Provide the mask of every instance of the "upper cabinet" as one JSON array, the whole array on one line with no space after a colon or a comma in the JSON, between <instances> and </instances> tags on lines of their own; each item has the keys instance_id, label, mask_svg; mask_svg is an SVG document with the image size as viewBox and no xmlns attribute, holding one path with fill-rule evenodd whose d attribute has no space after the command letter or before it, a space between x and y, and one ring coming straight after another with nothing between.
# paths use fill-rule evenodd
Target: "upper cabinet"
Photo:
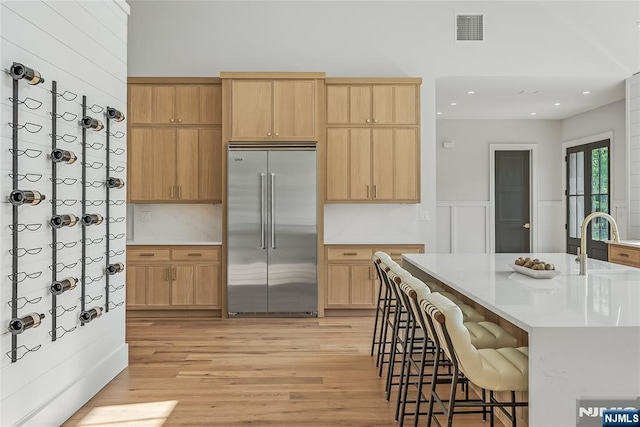
<instances>
[{"instance_id":1,"label":"upper cabinet","mask_svg":"<svg viewBox=\"0 0 640 427\"><path fill-rule=\"evenodd\" d=\"M134 124L165 125L220 125L222 121L221 100L221 84L139 84L129 84L129 123Z\"/></svg>"},{"instance_id":2,"label":"upper cabinet","mask_svg":"<svg viewBox=\"0 0 640 427\"><path fill-rule=\"evenodd\" d=\"M319 86L318 79L325 75L318 73L222 73L224 96L228 104L229 117L224 121L228 128L229 140L244 141L314 141L318 139L318 97Z\"/></svg>"},{"instance_id":3,"label":"upper cabinet","mask_svg":"<svg viewBox=\"0 0 640 427\"><path fill-rule=\"evenodd\" d=\"M353 126L358 125L368 126L375 125L419 125L419 93L421 78L406 78L404 79L327 79L327 122L328 126L343 125Z\"/></svg>"}]
</instances>

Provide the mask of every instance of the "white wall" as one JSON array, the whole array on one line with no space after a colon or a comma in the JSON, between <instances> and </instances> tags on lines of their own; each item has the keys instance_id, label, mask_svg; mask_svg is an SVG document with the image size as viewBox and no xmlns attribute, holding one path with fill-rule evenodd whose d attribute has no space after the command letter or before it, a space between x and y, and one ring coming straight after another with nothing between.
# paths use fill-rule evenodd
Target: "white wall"
<instances>
[{"instance_id":1,"label":"white wall","mask_svg":"<svg viewBox=\"0 0 640 427\"><path fill-rule=\"evenodd\" d=\"M38 277L24 280L19 286L19 295L31 301L18 311L19 317L35 311L46 315L41 325L18 336L18 361L13 364L5 354L11 350L11 337L6 328L12 314L10 309L12 260L10 254L12 209L8 202L0 202L0 274L2 285L0 289L0 425L52 426L61 424L128 364L128 350L125 341L125 306L114 307L125 299L124 274L112 277L111 284L118 289L110 293L112 309L101 317L80 328L78 318L80 307L80 286L58 297L57 303L70 311L58 310L57 325L71 331L64 334L59 328L57 341L51 341L52 321L50 311L53 300L48 290L51 280L51 228L47 225L51 214L51 204L47 200L36 206L19 207L19 222L40 224L40 231L19 233L19 248L43 248L39 254L19 258L19 271L42 274ZM56 79L59 93L69 90L80 96L71 102L58 98L58 113L81 114L81 96L86 94L88 105L113 106L126 112L127 38L128 5L122 0L68 2L2 1L0 8L0 63L4 72L15 61L37 69L45 79L45 84L31 86L19 81L19 100L29 97L42 102L42 107L32 111L21 105L19 112L19 123L32 122L42 126L42 131L33 134L20 130L19 148L42 151L38 158L19 157L19 172L43 175L36 183L21 182L21 188L39 190L50 198L52 166L47 157L51 150L51 82ZM11 129L7 124L11 117L11 101L12 79L3 72L0 84L0 141L4 147L0 159L2 199L13 189L8 175L11 171ZM58 275L58 279L68 276L81 277L81 244L59 251L58 261L71 267ZM79 118L68 122L58 119L58 133L79 137L74 143L59 142L59 146L81 155ZM105 277L87 286L87 294L96 299L87 306L105 305ZM58 166L58 177L80 179L82 166L78 161L74 164ZM82 183L69 186L60 185L58 198L72 200L81 198ZM81 226L58 231L59 241L67 243L81 240ZM87 265L87 277L96 278L104 274L104 260ZM105 247L102 243L87 247L87 257L98 258L104 255ZM105 187L86 189L90 200L104 200ZM107 154L103 151L88 150L88 162L104 162ZM87 237L97 239L105 235L104 225L87 229ZM105 168L87 171L87 180L104 180ZM112 167L126 167L126 153L111 156ZM97 133L89 132L88 143L105 143L105 131ZM125 216L125 205L111 206L111 216L115 218ZM80 214L83 208L77 203L57 212ZM111 241L111 250L124 251L126 241L122 239ZM125 233L125 222L111 224L111 234ZM126 138L112 142L112 149L126 149ZM113 124L112 133L127 131L125 122ZM105 204L86 209L105 215ZM112 192L112 199L124 200L125 193L122 189L120 194ZM125 255L111 257L111 262L124 261ZM94 117L105 119L101 113L91 113ZM126 171L113 175L126 176Z\"/></svg>"},{"instance_id":2,"label":"white wall","mask_svg":"<svg viewBox=\"0 0 640 427\"><path fill-rule=\"evenodd\" d=\"M611 177L611 201L610 212L618 222L621 238L626 238L628 234L627 227L628 222L627 203L627 155L625 101L623 100L562 120L562 141L565 143L578 140L581 144L601 140L593 136L612 132L610 173Z\"/></svg>"},{"instance_id":3,"label":"white wall","mask_svg":"<svg viewBox=\"0 0 640 427\"><path fill-rule=\"evenodd\" d=\"M437 173L437 221L439 233L437 251L442 253L489 252L490 226L490 144L536 144L538 197L538 220L531 232L536 233L539 252L557 252L563 249L564 217L560 217L562 191L561 182L561 121L543 120L451 120L443 119L437 121L436 167ZM449 141L455 145L452 149L443 148L442 141Z\"/></svg>"},{"instance_id":4,"label":"white wall","mask_svg":"<svg viewBox=\"0 0 640 427\"><path fill-rule=\"evenodd\" d=\"M438 77L455 75L570 76L606 75L624 79L639 66L637 30L634 17L639 16L635 2L572 2L568 5L537 2L375 2L365 1L243 2L131 1L129 60L129 76L214 76L223 71L324 71L329 76L422 76L422 160L421 205L402 205L392 209L403 221L387 219L388 207L375 205L362 207L333 206L326 209L326 241L348 240L356 242L371 240L382 218L390 231L383 239L396 235L401 239L426 243L428 252L434 250L437 236L436 221L436 157L435 82ZM484 12L486 16L485 43L455 43L454 38L454 12ZM574 16L578 11L602 17L596 34ZM419 210L430 211L431 221L419 222L417 214ZM593 37L613 33L620 37L599 37L595 50ZM344 225L356 217L359 226L351 228ZM632 25L619 25L623 21Z\"/></svg>"},{"instance_id":5,"label":"white wall","mask_svg":"<svg viewBox=\"0 0 640 427\"><path fill-rule=\"evenodd\" d=\"M627 165L629 172L628 189L629 211L629 232L628 237L632 239L640 239L640 72L627 80L626 120L627 124L627 145L628 149L626 153L628 161Z\"/></svg>"}]
</instances>

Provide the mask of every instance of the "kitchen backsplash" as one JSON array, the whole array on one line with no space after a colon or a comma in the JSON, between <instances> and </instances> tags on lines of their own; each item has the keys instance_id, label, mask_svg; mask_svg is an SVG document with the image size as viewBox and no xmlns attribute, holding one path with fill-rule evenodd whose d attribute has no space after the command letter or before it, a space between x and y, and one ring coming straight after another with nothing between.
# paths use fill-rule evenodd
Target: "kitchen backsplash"
<instances>
[{"instance_id":1,"label":"kitchen backsplash","mask_svg":"<svg viewBox=\"0 0 640 427\"><path fill-rule=\"evenodd\" d=\"M221 205L199 204L129 204L127 211L127 241L151 241L155 240L170 241L174 240L182 242L189 241L197 242L204 241L222 241L222 214Z\"/></svg>"}]
</instances>

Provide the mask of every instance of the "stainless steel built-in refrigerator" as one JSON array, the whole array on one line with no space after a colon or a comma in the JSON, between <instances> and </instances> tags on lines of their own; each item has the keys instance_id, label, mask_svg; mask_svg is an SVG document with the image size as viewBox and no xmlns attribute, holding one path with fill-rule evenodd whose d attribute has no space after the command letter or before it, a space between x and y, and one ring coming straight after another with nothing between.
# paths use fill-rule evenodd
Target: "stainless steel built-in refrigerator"
<instances>
[{"instance_id":1,"label":"stainless steel built-in refrigerator","mask_svg":"<svg viewBox=\"0 0 640 427\"><path fill-rule=\"evenodd\" d=\"M268 146L261 144L229 143L228 158L228 314L259 313L286 313L317 314L318 301L317 292L317 216L316 149L315 144L284 144Z\"/></svg>"}]
</instances>

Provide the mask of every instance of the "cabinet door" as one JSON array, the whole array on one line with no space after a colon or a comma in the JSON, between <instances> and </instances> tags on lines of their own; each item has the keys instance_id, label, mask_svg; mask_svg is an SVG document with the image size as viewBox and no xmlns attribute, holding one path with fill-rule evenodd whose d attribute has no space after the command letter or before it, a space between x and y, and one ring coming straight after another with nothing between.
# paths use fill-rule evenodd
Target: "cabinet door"
<instances>
[{"instance_id":1,"label":"cabinet door","mask_svg":"<svg viewBox=\"0 0 640 427\"><path fill-rule=\"evenodd\" d=\"M350 288L349 284L350 280L350 270L349 265L333 264L329 264L327 267L327 306L340 305L348 305L350 302Z\"/></svg>"},{"instance_id":2,"label":"cabinet door","mask_svg":"<svg viewBox=\"0 0 640 427\"><path fill-rule=\"evenodd\" d=\"M198 166L199 160L199 133L198 129L177 129L176 146L176 155L175 159L176 163L176 199L183 201L197 201L199 196L199 170Z\"/></svg>"},{"instance_id":3,"label":"cabinet door","mask_svg":"<svg viewBox=\"0 0 640 427\"><path fill-rule=\"evenodd\" d=\"M222 94L221 85L204 85L200 87L200 124L206 124L217 125L222 124Z\"/></svg>"},{"instance_id":4,"label":"cabinet door","mask_svg":"<svg viewBox=\"0 0 640 427\"><path fill-rule=\"evenodd\" d=\"M222 200L222 152L221 129L199 129L198 158L198 177L199 201L212 201L214 202Z\"/></svg>"},{"instance_id":5,"label":"cabinet door","mask_svg":"<svg viewBox=\"0 0 640 427\"><path fill-rule=\"evenodd\" d=\"M334 124L349 124L349 87L340 85L336 86L329 85L326 90L327 92L327 124L331 125Z\"/></svg>"},{"instance_id":6,"label":"cabinet door","mask_svg":"<svg viewBox=\"0 0 640 427\"><path fill-rule=\"evenodd\" d=\"M136 166L128 168L129 179L127 183L128 195L130 201L143 201L152 199L152 192L151 188L152 184L154 166L150 160L152 158L154 138L153 137L153 129L147 128L139 128L131 127L128 142L129 148L128 159L128 163Z\"/></svg>"},{"instance_id":7,"label":"cabinet door","mask_svg":"<svg viewBox=\"0 0 640 427\"><path fill-rule=\"evenodd\" d=\"M132 128L130 132L129 145L129 163L136 166L129 169L129 175L128 192L130 201L158 201L171 200L174 189L175 179L175 131L171 129Z\"/></svg>"},{"instance_id":8,"label":"cabinet door","mask_svg":"<svg viewBox=\"0 0 640 427\"><path fill-rule=\"evenodd\" d=\"M349 104L350 124L371 124L372 109L371 102L372 94L372 90L371 86L366 85L362 86L351 86L349 89Z\"/></svg>"},{"instance_id":9,"label":"cabinet door","mask_svg":"<svg viewBox=\"0 0 640 427\"><path fill-rule=\"evenodd\" d=\"M152 173L149 181L144 184L150 186L151 193L150 198L145 200L161 201L175 199L176 165L176 145L175 140L176 136L175 129L170 128L168 129L153 129L153 135L152 148L150 157L142 159L142 162L150 162Z\"/></svg>"},{"instance_id":10,"label":"cabinet door","mask_svg":"<svg viewBox=\"0 0 640 427\"><path fill-rule=\"evenodd\" d=\"M178 85L175 89L175 118L177 123L184 124L197 124L200 120L200 87L195 85Z\"/></svg>"},{"instance_id":11,"label":"cabinet door","mask_svg":"<svg viewBox=\"0 0 640 427\"><path fill-rule=\"evenodd\" d=\"M126 300L127 307L132 306L146 305L147 274L147 268L148 267L128 264L126 270L126 294L127 302Z\"/></svg>"},{"instance_id":12,"label":"cabinet door","mask_svg":"<svg viewBox=\"0 0 640 427\"><path fill-rule=\"evenodd\" d=\"M147 305L150 306L156 305L161 306L167 306L171 304L171 297L170 266L166 265L160 266L149 266L148 269L147 296Z\"/></svg>"},{"instance_id":13,"label":"cabinet door","mask_svg":"<svg viewBox=\"0 0 640 427\"><path fill-rule=\"evenodd\" d=\"M175 123L175 96L176 92L174 86L155 86L153 89L153 123L166 124Z\"/></svg>"},{"instance_id":14,"label":"cabinet door","mask_svg":"<svg viewBox=\"0 0 640 427\"><path fill-rule=\"evenodd\" d=\"M195 295L194 304L220 307L220 263L215 263L211 265L197 265L195 268Z\"/></svg>"},{"instance_id":15,"label":"cabinet door","mask_svg":"<svg viewBox=\"0 0 640 427\"><path fill-rule=\"evenodd\" d=\"M153 87L148 85L139 85L133 84L128 86L129 94L128 115L129 123L134 124L145 124L152 123L153 119Z\"/></svg>"},{"instance_id":16,"label":"cabinet door","mask_svg":"<svg viewBox=\"0 0 640 427\"><path fill-rule=\"evenodd\" d=\"M393 103L394 117L393 123L397 125L416 125L419 123L418 118L418 86L412 85L402 85L398 86L394 86L394 99Z\"/></svg>"},{"instance_id":17,"label":"cabinet door","mask_svg":"<svg viewBox=\"0 0 640 427\"><path fill-rule=\"evenodd\" d=\"M405 129L394 129L394 153L393 157L394 167L394 199L400 201L419 201L419 185L420 177L419 168L420 160L418 134L418 130L414 128L407 128Z\"/></svg>"},{"instance_id":18,"label":"cabinet door","mask_svg":"<svg viewBox=\"0 0 640 427\"><path fill-rule=\"evenodd\" d=\"M373 123L380 124L394 124L394 118L393 111L394 103L394 98L393 94L394 90L394 86L386 85L373 85L372 92Z\"/></svg>"},{"instance_id":19,"label":"cabinet door","mask_svg":"<svg viewBox=\"0 0 640 427\"><path fill-rule=\"evenodd\" d=\"M349 129L331 128L327 130L326 167L326 197L327 201L343 201L349 199Z\"/></svg>"},{"instance_id":20,"label":"cabinet door","mask_svg":"<svg viewBox=\"0 0 640 427\"><path fill-rule=\"evenodd\" d=\"M369 200L371 197L371 129L350 129L350 141L349 145L350 149L349 158L349 162L350 200Z\"/></svg>"},{"instance_id":21,"label":"cabinet door","mask_svg":"<svg viewBox=\"0 0 640 427\"><path fill-rule=\"evenodd\" d=\"M388 128L384 129L373 129L373 140L372 144L373 158L373 190L372 199L377 200L393 200L394 196L394 152L393 129Z\"/></svg>"},{"instance_id":22,"label":"cabinet door","mask_svg":"<svg viewBox=\"0 0 640 427\"><path fill-rule=\"evenodd\" d=\"M172 278L171 289L171 305L192 305L194 301L195 271L195 266L191 265L173 265L171 269Z\"/></svg>"},{"instance_id":23,"label":"cabinet door","mask_svg":"<svg viewBox=\"0 0 640 427\"><path fill-rule=\"evenodd\" d=\"M365 265L351 265L351 283L350 292L351 304L355 306L368 306L375 307L375 301L373 273L373 265L369 264Z\"/></svg>"},{"instance_id":24,"label":"cabinet door","mask_svg":"<svg viewBox=\"0 0 640 427\"><path fill-rule=\"evenodd\" d=\"M231 134L232 138L245 138L270 139L272 135L272 81L240 81L236 80L231 82Z\"/></svg>"},{"instance_id":25,"label":"cabinet door","mask_svg":"<svg viewBox=\"0 0 640 427\"><path fill-rule=\"evenodd\" d=\"M314 137L315 133L315 82L312 80L294 80L290 81L273 81L273 130L275 138L286 138L309 139Z\"/></svg>"}]
</instances>

